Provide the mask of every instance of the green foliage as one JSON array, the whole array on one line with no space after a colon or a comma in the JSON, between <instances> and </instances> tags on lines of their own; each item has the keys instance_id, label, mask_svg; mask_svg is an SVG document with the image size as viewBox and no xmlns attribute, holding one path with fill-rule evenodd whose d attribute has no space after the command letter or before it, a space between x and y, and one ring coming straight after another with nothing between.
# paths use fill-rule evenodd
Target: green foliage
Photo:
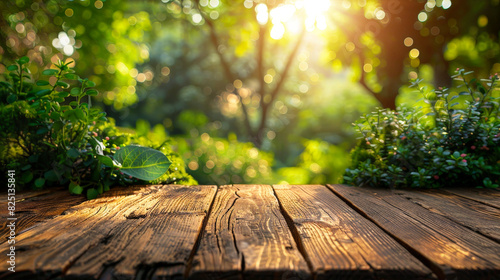
<instances>
[{"instance_id":1,"label":"green foliage","mask_svg":"<svg viewBox=\"0 0 500 280\"><path fill-rule=\"evenodd\" d=\"M10 82L0 82L0 116L2 120L0 127L0 162L5 168L19 170L18 186L31 186L36 189L54 185L69 185L69 189L72 194L86 194L90 200L115 185L139 183L143 180L152 181L163 175L171 163L163 151L157 151L150 148L135 146L123 146L135 140L132 136L117 133L117 128L105 118L105 113L90 106L90 96L96 95L97 91L91 88L96 85L91 81L79 77L69 66L72 62L56 64L54 69L46 69L41 74L49 76L49 80L32 81L27 65L29 61L26 56L16 60L16 65L8 66Z\"/></svg>"},{"instance_id":2,"label":"green foliage","mask_svg":"<svg viewBox=\"0 0 500 280\"><path fill-rule=\"evenodd\" d=\"M283 167L277 170L278 183L301 184L321 184L330 183L332 184L339 183L342 177L343 170L349 166L349 155L345 148L334 145L332 145L325 141L317 140L303 140L304 149L298 158L299 160L295 167Z\"/></svg>"},{"instance_id":3,"label":"green foliage","mask_svg":"<svg viewBox=\"0 0 500 280\"><path fill-rule=\"evenodd\" d=\"M145 181L154 180L164 174L168 169L171 163L166 156L162 153L153 149L139 146L131 145L117 151L114 156L115 160L120 163L120 168L123 173Z\"/></svg>"},{"instance_id":4,"label":"green foliage","mask_svg":"<svg viewBox=\"0 0 500 280\"><path fill-rule=\"evenodd\" d=\"M206 132L199 137L194 137L190 139L181 138L177 138L177 145L179 152L187 162L190 174L202 184L217 184L222 185L236 183L272 183L272 176L273 154L259 150L250 143L239 143L234 135L230 135L228 139L210 137Z\"/></svg>"},{"instance_id":5,"label":"green foliage","mask_svg":"<svg viewBox=\"0 0 500 280\"><path fill-rule=\"evenodd\" d=\"M423 106L395 111L382 109L375 113L368 114L355 124L362 136L361 140L352 153L352 167L346 170L343 182L360 186L378 186L399 187L403 186L432 188L439 187L453 187L460 186L498 188L500 175L500 133L498 75L479 81L475 79L468 80L464 77L471 73L457 68L457 74L452 77L464 83L457 87L463 90L459 92L453 92L446 88L431 90L420 86L421 81L417 80L413 84L420 91L427 106Z\"/></svg>"}]
</instances>

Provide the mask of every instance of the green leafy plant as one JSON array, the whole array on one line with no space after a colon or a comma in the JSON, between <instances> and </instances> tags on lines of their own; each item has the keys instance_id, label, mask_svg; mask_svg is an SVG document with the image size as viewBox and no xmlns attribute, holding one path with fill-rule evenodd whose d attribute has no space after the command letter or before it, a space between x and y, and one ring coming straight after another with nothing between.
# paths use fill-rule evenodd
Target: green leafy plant
<instances>
[{"instance_id":1,"label":"green leafy plant","mask_svg":"<svg viewBox=\"0 0 500 280\"><path fill-rule=\"evenodd\" d=\"M381 109L374 113L365 116L354 124L362 136L359 143L352 153L352 166L345 172L344 183L361 186L416 187L434 188L439 187L455 187L460 186L498 188L500 175L500 132L498 78L496 74L487 79L465 79L471 72L466 72L462 69L457 69L457 74L452 77L462 82L458 87L459 92L453 92L446 88L432 90L420 85L422 81L417 79L411 86L418 88L425 106L402 109L397 112Z\"/></svg>"},{"instance_id":2,"label":"green leafy plant","mask_svg":"<svg viewBox=\"0 0 500 280\"><path fill-rule=\"evenodd\" d=\"M179 152L186 160L188 167L188 172L202 184L216 184L220 185L229 184L254 183L273 183L273 178L272 168L273 162L273 154L258 149L251 143L246 143L238 142L235 134L230 134L227 139L216 137L211 137L208 133L204 133L199 137L186 138L182 137L176 138Z\"/></svg>"},{"instance_id":3,"label":"green leafy plant","mask_svg":"<svg viewBox=\"0 0 500 280\"><path fill-rule=\"evenodd\" d=\"M69 185L69 191L73 194L85 193L90 200L115 185L131 184L158 179L167 171L171 163L164 152L150 148L134 145L124 146L133 140L132 136L118 133L114 124L109 122L102 111L97 108L92 108L90 97L99 94L93 87L95 83L87 79L80 78L69 66L72 62L59 62L51 69L44 70L42 74L50 79L33 82L28 68L29 58L23 57L16 61L16 65L11 65L6 69L10 71L7 81L0 82L0 116L3 120L0 124L0 162L5 168L19 170L18 186L31 186L37 189L52 185Z\"/></svg>"}]
</instances>

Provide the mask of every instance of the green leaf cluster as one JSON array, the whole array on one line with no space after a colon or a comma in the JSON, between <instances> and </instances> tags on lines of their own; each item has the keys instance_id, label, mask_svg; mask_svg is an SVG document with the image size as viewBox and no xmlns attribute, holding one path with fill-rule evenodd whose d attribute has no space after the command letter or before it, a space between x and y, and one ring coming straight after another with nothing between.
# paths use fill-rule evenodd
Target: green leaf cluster
<instances>
[{"instance_id":1,"label":"green leaf cluster","mask_svg":"<svg viewBox=\"0 0 500 280\"><path fill-rule=\"evenodd\" d=\"M230 184L253 183L273 183L273 173L272 168L274 159L272 154L258 149L251 143L246 143L238 142L235 134L230 134L228 138L212 137L207 133L203 133L202 135L190 138L180 137L176 138L176 145L180 155L185 159L188 167L188 172L202 184L216 184L221 185Z\"/></svg>"},{"instance_id":2,"label":"green leaf cluster","mask_svg":"<svg viewBox=\"0 0 500 280\"><path fill-rule=\"evenodd\" d=\"M426 106L407 108L396 111L381 109L362 118L354 124L361 135L359 143L352 153L352 166L345 171L344 183L361 186L414 187L434 188L439 187L458 187L456 186L498 188L500 184L500 128L498 79L497 75L481 80L465 78L472 72L466 72L462 69L457 69L457 73L453 78L462 82L457 88L459 92L453 92L446 88L431 90L420 86L420 79L412 83L418 89Z\"/></svg>"},{"instance_id":3,"label":"green leaf cluster","mask_svg":"<svg viewBox=\"0 0 500 280\"><path fill-rule=\"evenodd\" d=\"M98 94L93 81L79 77L70 67L71 62L59 62L52 68L43 70L42 75L48 76L48 80L33 81L27 66L29 59L22 56L15 64L8 67L9 72L7 82L0 82L0 144L0 160L2 168L18 170L19 178L17 182L19 187L30 186L35 189L59 185L69 186L70 194L86 194L90 200L115 185L135 184L160 178L166 173L172 162L163 151L136 145L128 145L134 140L131 136L119 133L113 122L107 119L104 112L97 108L92 108L90 97Z\"/></svg>"}]
</instances>

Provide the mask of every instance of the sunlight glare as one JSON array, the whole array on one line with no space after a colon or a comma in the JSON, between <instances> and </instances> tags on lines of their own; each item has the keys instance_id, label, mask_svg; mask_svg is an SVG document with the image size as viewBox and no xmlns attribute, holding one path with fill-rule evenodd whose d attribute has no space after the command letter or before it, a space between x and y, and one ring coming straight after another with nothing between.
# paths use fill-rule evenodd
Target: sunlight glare
<instances>
[{"instance_id":1,"label":"sunlight glare","mask_svg":"<svg viewBox=\"0 0 500 280\"><path fill-rule=\"evenodd\" d=\"M270 11L270 15L273 22L273 23L280 22L286 22L290 20L296 11L295 6L288 4L284 5L281 5L275 8Z\"/></svg>"},{"instance_id":2,"label":"sunlight glare","mask_svg":"<svg viewBox=\"0 0 500 280\"><path fill-rule=\"evenodd\" d=\"M270 34L273 39L278 40L282 38L285 32L285 28L283 24L280 22L275 22L273 26Z\"/></svg>"},{"instance_id":3,"label":"sunlight glare","mask_svg":"<svg viewBox=\"0 0 500 280\"><path fill-rule=\"evenodd\" d=\"M266 4L260 3L255 8L256 14L257 12L256 18L257 16L257 21L262 25L266 24L268 20L268 9Z\"/></svg>"},{"instance_id":4,"label":"sunlight glare","mask_svg":"<svg viewBox=\"0 0 500 280\"><path fill-rule=\"evenodd\" d=\"M299 1L302 2L308 16L311 17L316 17L325 12L329 9L330 5L330 1L328 0L310 0L306 1Z\"/></svg>"},{"instance_id":5,"label":"sunlight glare","mask_svg":"<svg viewBox=\"0 0 500 280\"><path fill-rule=\"evenodd\" d=\"M316 27L320 30L325 30L327 27L327 22L326 18L323 14L330 8L330 0L298 0L291 4L283 4L269 11L266 5L261 3L256 6L255 9L257 13L257 19L260 24L266 24L270 15L273 25L271 32L271 37L277 40L282 38L286 30L297 35L300 32L301 26L305 26L307 31L313 31ZM305 14L305 19L300 16L299 10L304 10Z\"/></svg>"},{"instance_id":6,"label":"sunlight glare","mask_svg":"<svg viewBox=\"0 0 500 280\"><path fill-rule=\"evenodd\" d=\"M326 19L325 16L321 15L316 18L316 25L319 30L325 30L327 27Z\"/></svg>"}]
</instances>

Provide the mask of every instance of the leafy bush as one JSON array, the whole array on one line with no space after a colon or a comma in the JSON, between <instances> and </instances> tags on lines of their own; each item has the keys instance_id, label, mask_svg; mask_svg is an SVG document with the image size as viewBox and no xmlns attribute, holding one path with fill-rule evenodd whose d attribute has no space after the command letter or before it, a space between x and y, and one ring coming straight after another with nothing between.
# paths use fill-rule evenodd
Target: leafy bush
<instances>
[{"instance_id":1,"label":"leafy bush","mask_svg":"<svg viewBox=\"0 0 500 280\"><path fill-rule=\"evenodd\" d=\"M255 183L273 183L272 176L273 154L256 149L252 143L239 143L234 135L230 135L228 139L212 137L207 133L204 133L199 137L192 137L191 139L181 138L176 138L178 150L185 160L188 166L188 171L200 184L215 184L222 185L226 184Z\"/></svg>"},{"instance_id":2,"label":"leafy bush","mask_svg":"<svg viewBox=\"0 0 500 280\"><path fill-rule=\"evenodd\" d=\"M467 80L466 76L470 73L458 68L457 73L453 78L463 82L458 88L466 89L457 93L445 88L430 90L425 87L420 87L421 80L414 81L411 86L417 87L423 97L424 106L402 109L397 112L380 108L376 113L368 114L354 124L362 135L361 140L352 153L352 166L345 172L344 183L361 186L416 187L434 188L439 187L455 187L460 186L498 188L500 175L500 132L498 78L496 74L488 79L477 80L473 79Z\"/></svg>"},{"instance_id":3,"label":"leafy bush","mask_svg":"<svg viewBox=\"0 0 500 280\"><path fill-rule=\"evenodd\" d=\"M0 162L3 168L16 170L17 186L31 186L36 189L52 185L69 185L69 189L72 194L85 193L90 200L114 185L133 184L155 180L166 172L172 163L164 154L172 155L172 151L166 148L164 144L158 146L162 151L135 145L127 145L134 141L133 135L120 134L114 124L106 119L105 113L96 108L91 107L91 97L99 93L91 87L96 85L87 79L79 78L69 66L72 62L67 63L59 62L54 69L45 69L42 74L50 77L49 81L41 80L33 82L27 67L29 61L26 56L17 60L17 64L8 67L9 73L8 81L0 82L0 148ZM176 166L182 161L176 156ZM182 177L189 178L185 173Z\"/></svg>"},{"instance_id":4,"label":"leafy bush","mask_svg":"<svg viewBox=\"0 0 500 280\"><path fill-rule=\"evenodd\" d=\"M285 183L294 184L323 184L328 183L332 184L339 183L342 177L343 170L349 165L349 155L346 149L339 146L333 145L325 141L317 140L311 140L307 139L302 141L304 149L298 158L298 161L295 167L283 167L278 169L276 177L278 177L277 182L281 184Z\"/></svg>"}]
</instances>

